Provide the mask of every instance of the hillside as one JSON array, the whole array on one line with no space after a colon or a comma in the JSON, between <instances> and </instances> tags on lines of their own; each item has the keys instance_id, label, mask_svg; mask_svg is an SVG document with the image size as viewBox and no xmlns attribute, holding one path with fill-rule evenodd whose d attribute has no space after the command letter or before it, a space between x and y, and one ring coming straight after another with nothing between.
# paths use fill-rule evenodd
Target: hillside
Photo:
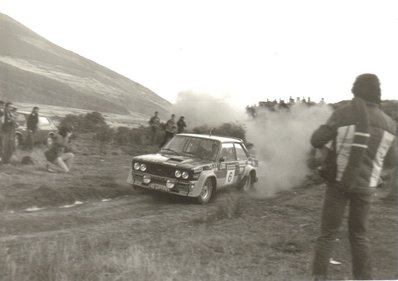
<instances>
[{"instance_id":1,"label":"hillside","mask_svg":"<svg viewBox=\"0 0 398 281\"><path fill-rule=\"evenodd\" d=\"M98 64L52 43L6 15L0 13L0 99L26 103L32 103L70 107L121 114L127 114L131 112L149 115L156 110L163 114L168 114L170 103L145 87Z\"/></svg>"}]
</instances>

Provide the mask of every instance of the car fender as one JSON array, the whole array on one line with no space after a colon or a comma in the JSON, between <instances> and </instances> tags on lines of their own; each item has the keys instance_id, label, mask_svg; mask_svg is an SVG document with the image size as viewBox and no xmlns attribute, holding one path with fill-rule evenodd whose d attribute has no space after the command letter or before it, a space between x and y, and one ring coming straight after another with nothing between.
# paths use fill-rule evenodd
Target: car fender
<instances>
[{"instance_id":1,"label":"car fender","mask_svg":"<svg viewBox=\"0 0 398 281\"><path fill-rule=\"evenodd\" d=\"M199 178L195 184L194 188L190 191L189 196L194 197L196 197L200 195L202 191L202 188L205 182L208 178L214 178L214 182L216 183L216 176L213 170L205 170L207 171L202 171ZM214 187L216 188L216 184ZM213 192L215 191L214 189Z\"/></svg>"},{"instance_id":2,"label":"car fender","mask_svg":"<svg viewBox=\"0 0 398 281\"><path fill-rule=\"evenodd\" d=\"M251 165L247 165L245 168L243 175L242 180L246 179L247 175L248 177L253 170L255 174L254 182L258 181L257 180L257 173L256 169L252 166Z\"/></svg>"}]
</instances>

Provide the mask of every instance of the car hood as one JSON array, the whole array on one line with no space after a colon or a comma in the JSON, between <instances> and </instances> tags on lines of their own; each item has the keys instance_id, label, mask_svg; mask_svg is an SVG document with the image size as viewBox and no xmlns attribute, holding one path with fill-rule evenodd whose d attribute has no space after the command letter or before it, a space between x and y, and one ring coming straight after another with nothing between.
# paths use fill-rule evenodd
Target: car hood
<instances>
[{"instance_id":1,"label":"car hood","mask_svg":"<svg viewBox=\"0 0 398 281\"><path fill-rule=\"evenodd\" d=\"M140 161L152 163L156 163L170 166L188 168L188 169L208 165L213 163L212 160L196 158L180 155L163 154L157 153L159 154L150 154L133 157L133 161Z\"/></svg>"}]
</instances>

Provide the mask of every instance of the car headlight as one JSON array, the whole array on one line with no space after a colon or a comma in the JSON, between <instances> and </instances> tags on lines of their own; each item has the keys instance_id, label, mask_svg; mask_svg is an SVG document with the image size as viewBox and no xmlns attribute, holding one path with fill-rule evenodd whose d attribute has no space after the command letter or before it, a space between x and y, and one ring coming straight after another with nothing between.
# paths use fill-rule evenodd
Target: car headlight
<instances>
[{"instance_id":1,"label":"car headlight","mask_svg":"<svg viewBox=\"0 0 398 281\"><path fill-rule=\"evenodd\" d=\"M175 186L175 182L171 181L172 180L167 180L166 183L166 187L170 189L171 189Z\"/></svg>"},{"instance_id":2,"label":"car headlight","mask_svg":"<svg viewBox=\"0 0 398 281\"><path fill-rule=\"evenodd\" d=\"M139 170L140 168L140 164L136 162L136 164L135 162L133 166L134 170Z\"/></svg>"},{"instance_id":3,"label":"car headlight","mask_svg":"<svg viewBox=\"0 0 398 281\"><path fill-rule=\"evenodd\" d=\"M180 170L176 170L175 172L175 176L176 178L180 178L182 175L181 171Z\"/></svg>"},{"instance_id":4,"label":"car headlight","mask_svg":"<svg viewBox=\"0 0 398 281\"><path fill-rule=\"evenodd\" d=\"M144 175L143 177L143 181L145 184L149 184L151 181L151 177L148 175Z\"/></svg>"},{"instance_id":5,"label":"car headlight","mask_svg":"<svg viewBox=\"0 0 398 281\"><path fill-rule=\"evenodd\" d=\"M147 166L145 164L141 164L140 166L140 170L143 172L145 172L147 170Z\"/></svg>"},{"instance_id":6,"label":"car headlight","mask_svg":"<svg viewBox=\"0 0 398 281\"><path fill-rule=\"evenodd\" d=\"M187 178L188 180L189 174L189 173L185 171L182 173L182 178L186 180Z\"/></svg>"}]
</instances>

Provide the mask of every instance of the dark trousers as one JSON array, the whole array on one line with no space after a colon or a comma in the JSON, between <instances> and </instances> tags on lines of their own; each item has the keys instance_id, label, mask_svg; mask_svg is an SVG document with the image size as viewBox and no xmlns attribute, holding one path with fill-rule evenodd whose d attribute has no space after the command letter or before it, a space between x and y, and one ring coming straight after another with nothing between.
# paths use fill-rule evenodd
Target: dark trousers
<instances>
[{"instance_id":1,"label":"dark trousers","mask_svg":"<svg viewBox=\"0 0 398 281\"><path fill-rule=\"evenodd\" d=\"M313 263L313 275L321 279L326 279L329 262L333 249L343 218L346 206L349 206L348 222L349 240L351 246L353 278L357 280L368 280L372 279L371 257L370 245L367 236L368 220L372 196L371 194L357 194L346 192L334 186L328 186L326 190L321 220L321 233L317 240Z\"/></svg>"},{"instance_id":2,"label":"dark trousers","mask_svg":"<svg viewBox=\"0 0 398 281\"><path fill-rule=\"evenodd\" d=\"M151 144L154 145L156 140L157 133L157 129L159 129L155 126L152 126L151 129Z\"/></svg>"},{"instance_id":3,"label":"dark trousers","mask_svg":"<svg viewBox=\"0 0 398 281\"><path fill-rule=\"evenodd\" d=\"M26 147L27 149L32 150L34 146L35 138L34 139L35 131L29 130L28 129L28 133L26 141Z\"/></svg>"},{"instance_id":4,"label":"dark trousers","mask_svg":"<svg viewBox=\"0 0 398 281\"><path fill-rule=\"evenodd\" d=\"M3 150L3 138L1 130L1 126L0 129L0 158L2 158Z\"/></svg>"},{"instance_id":5,"label":"dark trousers","mask_svg":"<svg viewBox=\"0 0 398 281\"><path fill-rule=\"evenodd\" d=\"M5 132L2 133L2 161L5 165L6 164L10 163L11 158L15 150L15 131L13 130Z\"/></svg>"},{"instance_id":6,"label":"dark trousers","mask_svg":"<svg viewBox=\"0 0 398 281\"><path fill-rule=\"evenodd\" d=\"M167 132L166 130L164 139L160 145L160 147L163 147L172 137L173 139L174 134L170 132Z\"/></svg>"}]
</instances>

